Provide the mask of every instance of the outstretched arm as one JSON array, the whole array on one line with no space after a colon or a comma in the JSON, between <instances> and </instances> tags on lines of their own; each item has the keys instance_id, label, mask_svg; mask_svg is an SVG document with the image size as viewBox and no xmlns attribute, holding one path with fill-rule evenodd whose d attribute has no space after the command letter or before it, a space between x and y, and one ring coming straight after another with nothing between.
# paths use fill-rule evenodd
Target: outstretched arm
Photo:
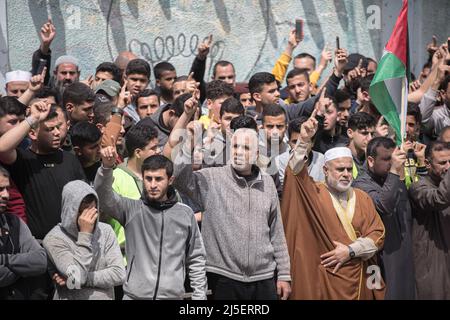
<instances>
[{"instance_id":1,"label":"outstretched arm","mask_svg":"<svg viewBox=\"0 0 450 320\"><path fill-rule=\"evenodd\" d=\"M98 170L94 182L94 186L99 198L99 207L101 208L102 212L118 220L123 227L129 219L128 215L133 214L127 210L127 199L122 197L113 190L112 186L114 178L113 175L113 171L117 157L117 153L115 147L108 146L101 150L102 164Z\"/></svg>"},{"instance_id":2,"label":"outstretched arm","mask_svg":"<svg viewBox=\"0 0 450 320\"><path fill-rule=\"evenodd\" d=\"M307 156L309 152L312 145L312 139L316 133L318 129L318 122L316 118L318 107L313 112L308 120L302 124L299 139L293 150L289 161L289 165L294 174L295 175L299 174L303 168L307 160ZM322 96L325 95L323 91Z\"/></svg>"},{"instance_id":3,"label":"outstretched arm","mask_svg":"<svg viewBox=\"0 0 450 320\"><path fill-rule=\"evenodd\" d=\"M433 82L437 79L440 65L441 67L447 59L450 59L450 55L447 46L447 44L443 44L434 54L432 60L432 67L430 73L427 78L417 91L415 91L408 94L408 102L419 103L425 94L433 84Z\"/></svg>"},{"instance_id":4,"label":"outstretched arm","mask_svg":"<svg viewBox=\"0 0 450 320\"><path fill-rule=\"evenodd\" d=\"M206 60L213 42L213 36L212 34L208 36L208 39L201 43L198 48L198 53L193 62L190 70L190 74L192 73L194 80L199 83L200 93L199 101L202 102L205 100L206 92L206 87L205 83L204 78L206 67Z\"/></svg>"},{"instance_id":5,"label":"outstretched arm","mask_svg":"<svg viewBox=\"0 0 450 320\"><path fill-rule=\"evenodd\" d=\"M178 149L174 150L184 138L185 139L187 135L187 130L189 123L194 115L196 110L198 106L198 101L200 93L198 89L196 89L192 97L185 101L184 106L184 112L177 121L169 136L168 140L164 147L163 151L163 155L170 159L176 158L172 156L178 153Z\"/></svg>"},{"instance_id":6,"label":"outstretched arm","mask_svg":"<svg viewBox=\"0 0 450 320\"><path fill-rule=\"evenodd\" d=\"M178 121L176 127L178 128L178 132L172 132L168 142L170 148L176 148L170 152L174 165L174 174L175 178L174 187L181 192L189 196L192 200L201 205L203 204L202 197L202 191L207 190L207 184L201 170L194 173L192 167L192 151L195 144L193 140L198 136L198 132L201 132L201 125L197 122L191 122L193 125L186 131L187 124L195 112L197 101L194 94L194 97L192 97L185 102L185 111ZM183 138L184 142L179 144L180 138ZM165 148L165 155L167 151Z\"/></svg>"},{"instance_id":7,"label":"outstretched arm","mask_svg":"<svg viewBox=\"0 0 450 320\"><path fill-rule=\"evenodd\" d=\"M44 101L40 101L33 104L30 108L30 115L23 121L18 125L5 133L4 135L0 137L0 162L1 162L7 165L13 164L16 160L17 156L16 148L28 134L32 128L34 128L39 125L39 123L44 121L48 115L50 110L50 105Z\"/></svg>"},{"instance_id":8,"label":"outstretched arm","mask_svg":"<svg viewBox=\"0 0 450 320\"><path fill-rule=\"evenodd\" d=\"M44 84L44 80L46 76L47 71L47 67L44 67L41 74L36 75L31 78L29 82L29 85L27 89L22 96L17 99L23 104L27 106L28 106L30 102L34 97L35 93L42 88Z\"/></svg>"},{"instance_id":9,"label":"outstretched arm","mask_svg":"<svg viewBox=\"0 0 450 320\"><path fill-rule=\"evenodd\" d=\"M289 64L292 59L292 55L294 50L300 42L296 38L296 34L295 29L290 31L287 45L285 50L278 59L275 64L272 70L272 74L275 76L276 80L282 83L285 77Z\"/></svg>"},{"instance_id":10,"label":"outstretched arm","mask_svg":"<svg viewBox=\"0 0 450 320\"><path fill-rule=\"evenodd\" d=\"M41 28L40 35L41 44L39 49L34 52L32 60L32 74L34 75L38 73L39 69L40 61L41 59L46 61L46 67L48 71L50 71L51 63L51 53L50 46L56 35L56 29L50 18ZM49 82L50 77L49 72L45 75L44 82L46 84L50 83Z\"/></svg>"}]
</instances>

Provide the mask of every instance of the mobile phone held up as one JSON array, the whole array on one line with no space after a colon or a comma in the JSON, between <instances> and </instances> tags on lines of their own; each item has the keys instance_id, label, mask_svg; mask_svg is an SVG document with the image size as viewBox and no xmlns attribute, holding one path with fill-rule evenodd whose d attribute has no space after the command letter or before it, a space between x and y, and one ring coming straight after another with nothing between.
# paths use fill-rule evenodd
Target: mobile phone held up
<instances>
[{"instance_id":1,"label":"mobile phone held up","mask_svg":"<svg viewBox=\"0 0 450 320\"><path fill-rule=\"evenodd\" d=\"M325 117L322 115L316 115L315 118L316 119L318 123L318 127L319 129L323 129L324 125Z\"/></svg>"},{"instance_id":2,"label":"mobile phone held up","mask_svg":"<svg viewBox=\"0 0 450 320\"><path fill-rule=\"evenodd\" d=\"M339 36L336 36L336 49L339 50L340 48L340 41Z\"/></svg>"},{"instance_id":3,"label":"mobile phone held up","mask_svg":"<svg viewBox=\"0 0 450 320\"><path fill-rule=\"evenodd\" d=\"M40 59L39 64L37 71L36 75L37 74L38 75L42 73L47 64L47 61L44 59Z\"/></svg>"},{"instance_id":4,"label":"mobile phone held up","mask_svg":"<svg viewBox=\"0 0 450 320\"><path fill-rule=\"evenodd\" d=\"M303 20L301 19L296 19L295 21L295 25L296 39L298 42L302 41L304 36L303 29Z\"/></svg>"}]
</instances>

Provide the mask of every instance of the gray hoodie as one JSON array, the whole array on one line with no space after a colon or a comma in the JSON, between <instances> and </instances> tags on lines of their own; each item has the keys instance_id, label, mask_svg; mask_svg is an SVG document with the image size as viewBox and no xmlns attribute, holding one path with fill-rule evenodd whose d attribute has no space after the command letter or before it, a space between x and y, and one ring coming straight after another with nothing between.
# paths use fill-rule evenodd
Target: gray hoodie
<instances>
[{"instance_id":1,"label":"gray hoodie","mask_svg":"<svg viewBox=\"0 0 450 320\"><path fill-rule=\"evenodd\" d=\"M66 299L99 300L114 299L114 287L123 284L125 277L125 270L120 249L112 228L107 224L97 222L93 233L78 232L78 213L81 202L87 195L92 194L98 199L96 192L85 182L77 180L65 185L62 195L62 222L53 228L45 237L43 243L50 259L57 269L59 274L67 278L67 287L58 286L53 299Z\"/></svg>"},{"instance_id":2,"label":"gray hoodie","mask_svg":"<svg viewBox=\"0 0 450 320\"><path fill-rule=\"evenodd\" d=\"M157 205L142 199L134 200L120 196L112 188L113 178L112 169L100 167L97 173L94 184L99 196L101 208L103 212L118 220L125 230L126 241L127 271L127 278L124 288L124 299L182 299L185 292L184 286L186 269L189 273L190 284L193 290L192 300L198 300L206 299L206 289L207 285L205 267L205 251L200 233L192 210L187 206L176 201L175 191L168 193L170 201Z\"/></svg>"}]
</instances>

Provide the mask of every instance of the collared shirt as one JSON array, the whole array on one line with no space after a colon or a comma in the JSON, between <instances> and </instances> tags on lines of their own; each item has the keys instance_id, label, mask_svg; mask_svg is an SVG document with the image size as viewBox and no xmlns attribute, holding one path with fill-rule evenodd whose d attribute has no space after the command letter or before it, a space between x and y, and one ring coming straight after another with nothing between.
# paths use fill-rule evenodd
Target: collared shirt
<instances>
[{"instance_id":1,"label":"collared shirt","mask_svg":"<svg viewBox=\"0 0 450 320\"><path fill-rule=\"evenodd\" d=\"M134 104L130 104L126 106L124 110L131 119L132 119L133 123L134 124L135 124L140 121L140 119L139 115L136 110L136 106Z\"/></svg>"}]
</instances>

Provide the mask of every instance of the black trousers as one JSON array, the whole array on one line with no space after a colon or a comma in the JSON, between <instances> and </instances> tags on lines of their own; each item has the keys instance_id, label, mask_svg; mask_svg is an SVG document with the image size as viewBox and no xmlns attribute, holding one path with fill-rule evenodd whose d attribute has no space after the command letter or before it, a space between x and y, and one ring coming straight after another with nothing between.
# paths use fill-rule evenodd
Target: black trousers
<instances>
[{"instance_id":1,"label":"black trousers","mask_svg":"<svg viewBox=\"0 0 450 320\"><path fill-rule=\"evenodd\" d=\"M247 283L238 281L213 273L207 273L209 287L212 291L212 299L215 300L278 300L275 278Z\"/></svg>"}]
</instances>

